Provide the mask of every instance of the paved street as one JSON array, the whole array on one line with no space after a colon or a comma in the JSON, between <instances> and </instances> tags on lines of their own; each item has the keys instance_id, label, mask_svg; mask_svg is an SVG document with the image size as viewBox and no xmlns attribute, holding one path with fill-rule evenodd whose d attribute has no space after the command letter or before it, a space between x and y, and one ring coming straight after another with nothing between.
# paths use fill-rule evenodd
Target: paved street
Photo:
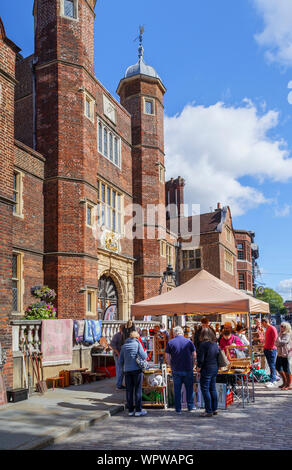
<instances>
[{"instance_id":1,"label":"paved street","mask_svg":"<svg viewBox=\"0 0 292 470\"><path fill-rule=\"evenodd\" d=\"M225 449L252 450L262 449L271 450L289 450L292 446L292 391L268 390L261 384L256 384L256 401L243 409L239 404L233 404L226 410L219 411L220 415L210 418L199 418L200 410L193 413L184 412L179 416L172 410L160 410L150 409L146 417L128 417L127 412L122 412L85 430L59 443L46 448L46 450L129 450L138 449L167 450L221 450Z\"/></svg>"}]
</instances>

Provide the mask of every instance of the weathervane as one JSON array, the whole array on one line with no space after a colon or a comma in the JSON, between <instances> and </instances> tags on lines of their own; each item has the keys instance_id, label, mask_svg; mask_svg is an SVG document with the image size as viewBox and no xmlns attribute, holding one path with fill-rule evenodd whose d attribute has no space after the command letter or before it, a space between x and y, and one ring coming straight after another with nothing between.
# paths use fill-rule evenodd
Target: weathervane
<instances>
[{"instance_id":1,"label":"weathervane","mask_svg":"<svg viewBox=\"0 0 292 470\"><path fill-rule=\"evenodd\" d=\"M142 57L143 59L143 53L144 51L142 43L143 41L143 34L145 30L144 25L140 25L139 28L140 33L139 37L136 38L135 41L139 38L139 50L138 48L139 54L139 61Z\"/></svg>"}]
</instances>

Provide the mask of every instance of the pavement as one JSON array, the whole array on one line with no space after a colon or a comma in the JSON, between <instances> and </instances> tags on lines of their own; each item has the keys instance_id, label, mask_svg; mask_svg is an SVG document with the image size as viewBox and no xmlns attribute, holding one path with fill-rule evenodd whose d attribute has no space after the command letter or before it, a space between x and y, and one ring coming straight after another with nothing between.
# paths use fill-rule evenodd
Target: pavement
<instances>
[{"instance_id":1,"label":"pavement","mask_svg":"<svg viewBox=\"0 0 292 470\"><path fill-rule=\"evenodd\" d=\"M51 389L43 395L35 393L27 400L21 402L8 404L0 407L0 450L96 450L171 449L219 450L226 449L243 449L290 450L292 446L292 414L291 409L292 391L281 391L277 388L269 390L262 384L255 384L255 402L249 404L243 409L240 403L235 403L212 418L200 418L199 414L203 410L197 410L193 413L184 412L178 416L173 409L164 410L148 409L147 417L137 418L129 418L125 406L125 391L116 391L115 377L82 385Z\"/></svg>"},{"instance_id":2,"label":"pavement","mask_svg":"<svg viewBox=\"0 0 292 470\"><path fill-rule=\"evenodd\" d=\"M244 409L239 401L234 403L225 410L219 410L218 415L210 418L204 418L200 417L202 410L195 410L192 414L185 410L179 416L172 407L166 410L160 409L148 409L147 415L143 417L129 417L126 410L104 421L101 426L99 422L79 433L43 449L45 451L90 451L95 455L129 455L135 449L138 456L146 453L150 456L158 451L164 453L168 450L173 451L184 451L194 455L197 463L206 463L205 457L198 455L197 451L208 451L208 462L213 463L209 450L222 451L252 451L259 450L266 451L259 456L255 455L244 456L235 454L233 460L238 467L240 457L247 466L256 463L259 458L262 466L270 467L272 463L278 464L278 458L289 466L291 454L292 444L292 391L281 391L277 388L268 390L263 384L255 384L255 403L249 403ZM269 451L281 451L281 454L273 456ZM218 465L218 457L214 457L214 463ZM232 462L232 457L227 456L228 463Z\"/></svg>"},{"instance_id":3,"label":"pavement","mask_svg":"<svg viewBox=\"0 0 292 470\"><path fill-rule=\"evenodd\" d=\"M125 392L116 390L116 382L114 377L87 384L60 388L50 389L44 394L35 393L26 400L19 402L0 406L0 450L29 450L42 449L52 444L57 443L69 436L110 417L123 410L125 402Z\"/></svg>"}]
</instances>

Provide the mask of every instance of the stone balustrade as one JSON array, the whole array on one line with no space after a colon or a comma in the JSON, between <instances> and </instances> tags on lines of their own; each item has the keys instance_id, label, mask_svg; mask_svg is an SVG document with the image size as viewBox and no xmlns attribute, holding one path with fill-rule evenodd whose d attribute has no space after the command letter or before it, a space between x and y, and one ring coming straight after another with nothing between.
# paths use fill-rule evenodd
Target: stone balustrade
<instances>
[{"instance_id":1,"label":"stone balustrade","mask_svg":"<svg viewBox=\"0 0 292 470\"><path fill-rule=\"evenodd\" d=\"M26 352L28 348L31 354L33 352L39 353L41 350L41 330L42 320L16 320L11 322L13 335L13 352L23 352L23 344ZM106 338L107 342L110 343L112 338L119 330L120 325L127 323L124 321L102 321L102 336ZM136 328L140 328L142 330L145 328L152 328L160 322L150 321L135 321ZM58 320L50 320L54 322ZM72 339L72 347L73 345L73 337Z\"/></svg>"}]
</instances>

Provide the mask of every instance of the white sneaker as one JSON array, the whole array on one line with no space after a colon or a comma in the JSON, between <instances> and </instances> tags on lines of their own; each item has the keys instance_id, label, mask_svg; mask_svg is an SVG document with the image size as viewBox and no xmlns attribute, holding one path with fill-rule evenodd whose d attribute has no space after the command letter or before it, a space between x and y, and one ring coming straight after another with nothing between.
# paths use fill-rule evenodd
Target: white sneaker
<instances>
[{"instance_id":1,"label":"white sneaker","mask_svg":"<svg viewBox=\"0 0 292 470\"><path fill-rule=\"evenodd\" d=\"M130 416L134 416L135 413L133 412L129 412L128 415Z\"/></svg>"},{"instance_id":2,"label":"white sneaker","mask_svg":"<svg viewBox=\"0 0 292 470\"><path fill-rule=\"evenodd\" d=\"M147 413L147 411L145 410L140 411L142 412L135 412L135 416L145 416Z\"/></svg>"},{"instance_id":3,"label":"white sneaker","mask_svg":"<svg viewBox=\"0 0 292 470\"><path fill-rule=\"evenodd\" d=\"M269 382L265 384L266 388L272 388L276 386L276 382Z\"/></svg>"}]
</instances>

